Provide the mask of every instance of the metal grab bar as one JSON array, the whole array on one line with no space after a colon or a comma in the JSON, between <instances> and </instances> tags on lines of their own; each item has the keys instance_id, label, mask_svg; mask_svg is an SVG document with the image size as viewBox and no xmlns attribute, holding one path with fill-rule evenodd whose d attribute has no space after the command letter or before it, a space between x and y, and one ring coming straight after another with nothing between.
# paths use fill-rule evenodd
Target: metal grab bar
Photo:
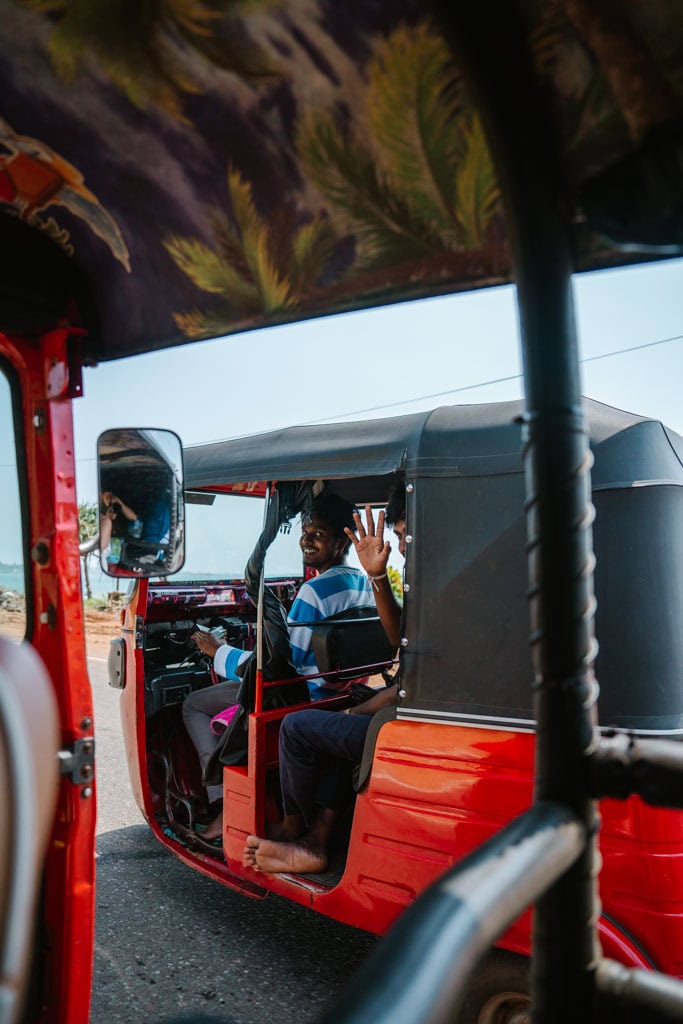
<instances>
[{"instance_id":1,"label":"metal grab bar","mask_svg":"<svg viewBox=\"0 0 683 1024\"><path fill-rule=\"evenodd\" d=\"M399 664L399 659L377 662L367 664L350 666L347 668L331 670L325 670L324 677L338 676L352 672L358 672L359 676L370 674L378 674L380 670ZM290 678L267 681L264 680L262 685L264 689L284 686L296 682L302 681L311 682L322 678L322 673L315 675L303 675ZM383 687L378 687L376 692L382 692ZM347 691L339 691L338 695L342 695Z\"/></svg>"},{"instance_id":2,"label":"metal grab bar","mask_svg":"<svg viewBox=\"0 0 683 1024\"><path fill-rule=\"evenodd\" d=\"M100 545L100 536L98 531L98 533L84 541L79 543L79 556L83 556L92 552L98 549Z\"/></svg>"},{"instance_id":3,"label":"metal grab bar","mask_svg":"<svg viewBox=\"0 0 683 1024\"><path fill-rule=\"evenodd\" d=\"M602 739L597 748L589 757L589 789L595 798L607 797L624 799L636 793L646 802L655 806L674 808L683 808L683 743L660 739L641 739L632 735L619 735Z\"/></svg>"},{"instance_id":4,"label":"metal grab bar","mask_svg":"<svg viewBox=\"0 0 683 1024\"><path fill-rule=\"evenodd\" d=\"M403 915L356 977L352 989L343 996L333 1011L324 1017L325 1024L435 1024L454 1024L454 1013L463 996L472 970L500 934L577 860L585 847L586 837L582 821L567 808L547 800L538 803L491 838L429 887Z\"/></svg>"},{"instance_id":5,"label":"metal grab bar","mask_svg":"<svg viewBox=\"0 0 683 1024\"><path fill-rule=\"evenodd\" d=\"M683 1021L683 982L662 974L641 969L629 969L612 960L604 959L598 965L595 977L596 995L596 1019L605 1024L666 1024L676 1021Z\"/></svg>"}]
</instances>

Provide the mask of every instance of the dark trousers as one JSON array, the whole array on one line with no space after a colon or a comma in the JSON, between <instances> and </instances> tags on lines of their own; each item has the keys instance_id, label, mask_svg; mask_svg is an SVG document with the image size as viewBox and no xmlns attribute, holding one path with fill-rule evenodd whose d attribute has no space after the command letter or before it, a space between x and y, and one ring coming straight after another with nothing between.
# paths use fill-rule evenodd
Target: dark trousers
<instances>
[{"instance_id":1,"label":"dark trousers","mask_svg":"<svg viewBox=\"0 0 683 1024\"><path fill-rule=\"evenodd\" d=\"M367 733L372 715L348 715L337 712L304 710L289 714L283 720L280 731L279 746L280 777L285 814L302 814L307 825L312 825L318 807L342 810L353 797L352 774L354 765L360 762Z\"/></svg>"}]
</instances>

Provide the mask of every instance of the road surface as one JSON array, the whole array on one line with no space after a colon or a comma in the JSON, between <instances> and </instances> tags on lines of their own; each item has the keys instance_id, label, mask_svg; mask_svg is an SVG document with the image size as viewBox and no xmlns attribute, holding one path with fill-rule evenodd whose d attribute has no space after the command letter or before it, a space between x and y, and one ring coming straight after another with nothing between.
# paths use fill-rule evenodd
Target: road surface
<instances>
[{"instance_id":1,"label":"road surface","mask_svg":"<svg viewBox=\"0 0 683 1024\"><path fill-rule=\"evenodd\" d=\"M181 1015L200 1014L207 1020L244 1024L304 1024L315 1019L331 1005L376 943L376 938L337 923L272 895L260 902L242 897L184 866L154 840L131 797L124 755L118 707L119 694L107 685L105 659L88 658L95 703L98 787L96 939L91 1024L130 1024L169 1021Z\"/></svg>"}]
</instances>

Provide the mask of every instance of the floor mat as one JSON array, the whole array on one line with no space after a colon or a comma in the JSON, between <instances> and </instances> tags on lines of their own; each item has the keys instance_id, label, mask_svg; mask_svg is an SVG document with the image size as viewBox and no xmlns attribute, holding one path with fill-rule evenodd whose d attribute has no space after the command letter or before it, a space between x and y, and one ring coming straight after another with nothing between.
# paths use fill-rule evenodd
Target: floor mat
<instances>
[{"instance_id":1,"label":"floor mat","mask_svg":"<svg viewBox=\"0 0 683 1024\"><path fill-rule=\"evenodd\" d=\"M348 849L344 848L338 848L331 852L327 870L320 873L302 873L296 877L305 878L320 885L328 888L332 888L338 884L342 877L345 869Z\"/></svg>"}]
</instances>

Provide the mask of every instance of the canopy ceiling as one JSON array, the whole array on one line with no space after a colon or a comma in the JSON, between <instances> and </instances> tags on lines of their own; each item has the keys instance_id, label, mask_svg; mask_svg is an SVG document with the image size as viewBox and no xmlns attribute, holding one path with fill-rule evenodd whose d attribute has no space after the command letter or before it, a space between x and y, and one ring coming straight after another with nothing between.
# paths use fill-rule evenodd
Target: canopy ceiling
<instances>
[{"instance_id":1,"label":"canopy ceiling","mask_svg":"<svg viewBox=\"0 0 683 1024\"><path fill-rule=\"evenodd\" d=\"M19 301L40 326L56 316L65 291L75 292L88 327L90 359L105 359L302 318L503 282L512 274L498 185L478 115L467 94L459 60L453 56L428 5L410 0L202 0L120 0L0 0L0 236L10 272L0 290L0 329L20 328ZM642 243L626 254L607 241L609 190L595 192L591 183L646 143L655 154L679 137L683 74L683 5L674 0L516 0L540 89L555 111L575 268L594 268L646 257ZM651 184L666 215L681 212L657 175ZM661 242L649 221L634 230L640 241Z\"/></svg>"}]
</instances>

